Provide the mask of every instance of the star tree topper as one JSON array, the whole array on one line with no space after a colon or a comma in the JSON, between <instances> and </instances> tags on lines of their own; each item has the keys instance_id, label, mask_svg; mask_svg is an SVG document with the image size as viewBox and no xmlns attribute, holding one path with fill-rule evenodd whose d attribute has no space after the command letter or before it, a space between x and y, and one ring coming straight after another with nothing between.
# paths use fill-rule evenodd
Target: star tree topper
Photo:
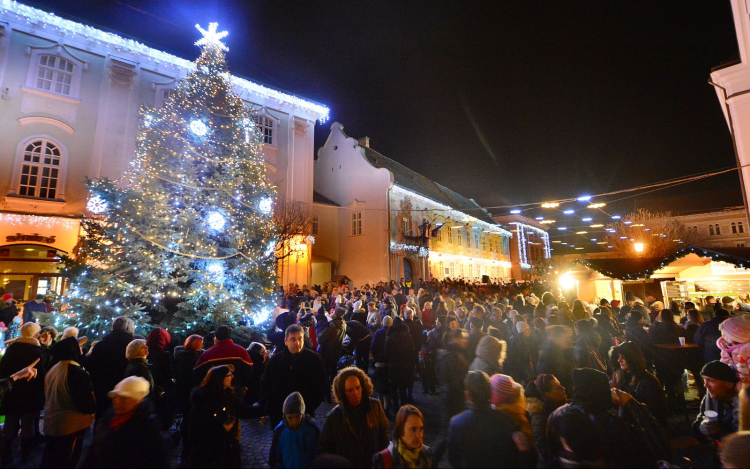
<instances>
[{"instance_id":1,"label":"star tree topper","mask_svg":"<svg viewBox=\"0 0 750 469\"><path fill-rule=\"evenodd\" d=\"M215 47L222 51L228 51L226 45L220 40L228 35L228 31L217 32L218 23L214 22L209 23L208 30L204 30L198 23L194 26L202 33L203 37L194 44L200 46Z\"/></svg>"}]
</instances>

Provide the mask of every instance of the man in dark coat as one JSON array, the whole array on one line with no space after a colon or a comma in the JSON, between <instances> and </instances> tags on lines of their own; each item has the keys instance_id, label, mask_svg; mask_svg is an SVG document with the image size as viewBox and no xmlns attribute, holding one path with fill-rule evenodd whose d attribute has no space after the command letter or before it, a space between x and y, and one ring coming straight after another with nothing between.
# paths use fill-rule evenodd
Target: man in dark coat
<instances>
[{"instance_id":1,"label":"man in dark coat","mask_svg":"<svg viewBox=\"0 0 750 469\"><path fill-rule=\"evenodd\" d=\"M532 467L535 457L529 446L519 448L514 441L514 435L518 429L513 419L506 413L493 411L490 405L491 390L489 378L486 373L479 371L470 371L466 378L465 391L468 409L451 419L448 436L448 455L451 466L457 468Z\"/></svg>"},{"instance_id":2,"label":"man in dark coat","mask_svg":"<svg viewBox=\"0 0 750 469\"><path fill-rule=\"evenodd\" d=\"M29 366L37 360L37 377L28 381L20 381L16 382L10 392L5 395L0 406L0 411L6 418L2 434L3 438L2 451L0 458L5 468L11 463L13 442L21 429L21 460L24 465L31 453L34 431L34 424L38 417L39 412L44 408L44 384L45 368L43 351L37 339L41 328L37 323L28 323L23 325L20 332L21 336L7 347L5 354L0 363L0 378L9 378L15 373Z\"/></svg>"},{"instance_id":3,"label":"man in dark coat","mask_svg":"<svg viewBox=\"0 0 750 469\"><path fill-rule=\"evenodd\" d=\"M267 363L266 370L261 383L261 406L266 408L271 422L271 430L275 429L284 416L282 412L284 401L288 395L294 392L298 392L302 395L309 414L314 416L314 412L328 393L329 387L324 363L320 356L311 350L304 348L304 331L300 325L291 325L286 329L285 350L275 354Z\"/></svg>"},{"instance_id":4,"label":"man in dark coat","mask_svg":"<svg viewBox=\"0 0 750 469\"><path fill-rule=\"evenodd\" d=\"M650 368L654 362L654 351L653 344L647 333L643 328L644 315L638 310L632 310L626 324L626 341L631 341L637 343L643 353L646 360L647 368Z\"/></svg>"},{"instance_id":5,"label":"man in dark coat","mask_svg":"<svg viewBox=\"0 0 750 469\"><path fill-rule=\"evenodd\" d=\"M722 334L719 328L720 324L729 317L729 312L721 308L719 308L714 311L714 317L700 325L694 335L694 342L702 349L704 356L704 362L708 363L712 361L721 359L721 352L716 343Z\"/></svg>"},{"instance_id":6,"label":"man in dark coat","mask_svg":"<svg viewBox=\"0 0 750 469\"><path fill-rule=\"evenodd\" d=\"M91 376L97 404L97 418L103 415L109 404L107 393L113 389L125 376L125 369L129 363L125 353L127 346L134 338L134 322L128 318L123 316L115 319L112 326L112 331L104 336L94 348L88 360L88 370Z\"/></svg>"},{"instance_id":7,"label":"man in dark coat","mask_svg":"<svg viewBox=\"0 0 750 469\"><path fill-rule=\"evenodd\" d=\"M363 324L357 320L352 319L346 322L346 335L350 338L349 349L354 352L355 360L355 365L367 374L369 367L370 346L372 341L372 337L369 329Z\"/></svg>"},{"instance_id":8,"label":"man in dark coat","mask_svg":"<svg viewBox=\"0 0 750 469\"><path fill-rule=\"evenodd\" d=\"M412 339L414 347L414 356L413 363L417 366L419 362L419 353L424 342L424 338L423 333L425 328L422 322L413 310L406 308L404 314L404 324L408 327L410 335Z\"/></svg>"},{"instance_id":9,"label":"man in dark coat","mask_svg":"<svg viewBox=\"0 0 750 469\"><path fill-rule=\"evenodd\" d=\"M346 334L346 323L343 318L346 309L340 306L335 308L333 320L323 329L318 334L318 352L321 356L326 367L327 372L331 385L337 372L337 364L342 355L344 341Z\"/></svg>"}]
</instances>

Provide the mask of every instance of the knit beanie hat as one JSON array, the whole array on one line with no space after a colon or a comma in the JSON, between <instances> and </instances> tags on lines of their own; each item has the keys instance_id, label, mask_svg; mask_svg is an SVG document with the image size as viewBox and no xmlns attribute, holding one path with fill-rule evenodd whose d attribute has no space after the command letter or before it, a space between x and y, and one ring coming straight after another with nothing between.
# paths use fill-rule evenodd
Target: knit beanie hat
<instances>
[{"instance_id":1,"label":"knit beanie hat","mask_svg":"<svg viewBox=\"0 0 750 469\"><path fill-rule=\"evenodd\" d=\"M2 301L9 303L13 300L13 295L8 293L7 293L2 296Z\"/></svg>"},{"instance_id":2,"label":"knit beanie hat","mask_svg":"<svg viewBox=\"0 0 750 469\"><path fill-rule=\"evenodd\" d=\"M490 378L491 390L491 403L496 406L513 402L519 398L522 395L523 389L522 385L514 381L513 378L507 375L499 374L495 374Z\"/></svg>"},{"instance_id":3,"label":"knit beanie hat","mask_svg":"<svg viewBox=\"0 0 750 469\"><path fill-rule=\"evenodd\" d=\"M750 342L750 315L746 315L741 315L732 317L722 322L719 326L719 328L726 339L738 344L746 343Z\"/></svg>"},{"instance_id":4,"label":"knit beanie hat","mask_svg":"<svg viewBox=\"0 0 750 469\"><path fill-rule=\"evenodd\" d=\"M626 291L625 296L625 301L635 301L636 298L635 297L634 293L631 291Z\"/></svg>"},{"instance_id":5,"label":"knit beanie hat","mask_svg":"<svg viewBox=\"0 0 750 469\"><path fill-rule=\"evenodd\" d=\"M20 332L20 337L30 339L35 338L35 336L41 331L41 327L39 324L31 322L27 322L21 327Z\"/></svg>"},{"instance_id":6,"label":"knit beanie hat","mask_svg":"<svg viewBox=\"0 0 750 469\"><path fill-rule=\"evenodd\" d=\"M708 363L701 369L701 376L706 376L718 380L732 383L736 383L738 379L737 373L728 365L719 360L715 360Z\"/></svg>"},{"instance_id":7,"label":"knit beanie hat","mask_svg":"<svg viewBox=\"0 0 750 469\"><path fill-rule=\"evenodd\" d=\"M124 316L120 316L115 319L112 326L112 331L120 331L132 334L134 333L134 322L130 319Z\"/></svg>"},{"instance_id":8,"label":"knit beanie hat","mask_svg":"<svg viewBox=\"0 0 750 469\"><path fill-rule=\"evenodd\" d=\"M289 394L285 400L283 406L283 414L286 415L288 414L305 415L305 404L304 400L302 396L299 392L294 392Z\"/></svg>"},{"instance_id":9,"label":"knit beanie hat","mask_svg":"<svg viewBox=\"0 0 750 469\"><path fill-rule=\"evenodd\" d=\"M613 406L610 389L609 378L606 374L600 371L588 368L575 368L572 373L572 379L574 388L573 395L573 400L583 406L587 412L595 414L604 411Z\"/></svg>"}]
</instances>

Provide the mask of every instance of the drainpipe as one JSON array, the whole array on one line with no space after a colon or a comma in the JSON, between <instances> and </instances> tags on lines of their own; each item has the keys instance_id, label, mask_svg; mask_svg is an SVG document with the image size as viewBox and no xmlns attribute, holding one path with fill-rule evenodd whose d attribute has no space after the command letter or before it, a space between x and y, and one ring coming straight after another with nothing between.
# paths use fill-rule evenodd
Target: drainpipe
<instances>
[{"instance_id":1,"label":"drainpipe","mask_svg":"<svg viewBox=\"0 0 750 469\"><path fill-rule=\"evenodd\" d=\"M740 180L746 217L750 223L750 212L747 201L747 196L743 171L743 166L740 160L731 110L728 104L729 99L745 94L750 93L750 90L741 91L728 96L726 88L710 80L707 83L721 90L724 97L724 105L727 115L736 161L738 171Z\"/></svg>"}]
</instances>

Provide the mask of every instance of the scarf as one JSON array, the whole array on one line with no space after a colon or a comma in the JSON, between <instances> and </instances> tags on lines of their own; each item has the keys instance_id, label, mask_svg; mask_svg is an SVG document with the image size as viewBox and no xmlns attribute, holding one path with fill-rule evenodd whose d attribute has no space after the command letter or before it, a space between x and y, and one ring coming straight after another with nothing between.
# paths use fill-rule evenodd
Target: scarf
<instances>
[{"instance_id":1,"label":"scarf","mask_svg":"<svg viewBox=\"0 0 750 469\"><path fill-rule=\"evenodd\" d=\"M416 464L419 460L421 455L422 447L415 450L409 450L399 439L397 451L406 464L411 468L417 467Z\"/></svg>"}]
</instances>

